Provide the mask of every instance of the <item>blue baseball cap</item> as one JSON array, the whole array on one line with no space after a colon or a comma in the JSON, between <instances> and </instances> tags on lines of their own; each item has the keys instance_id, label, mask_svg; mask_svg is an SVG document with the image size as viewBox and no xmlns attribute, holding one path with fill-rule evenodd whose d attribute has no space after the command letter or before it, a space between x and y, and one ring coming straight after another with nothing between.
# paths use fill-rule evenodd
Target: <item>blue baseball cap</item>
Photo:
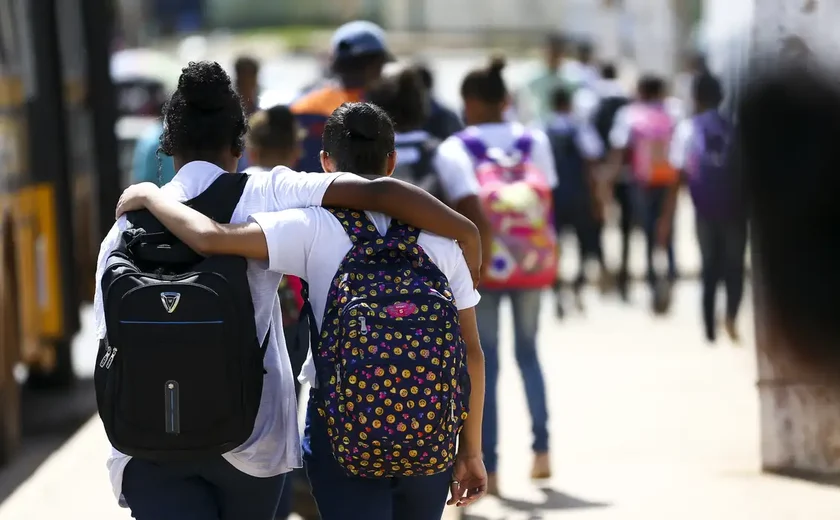
<instances>
[{"instance_id":1,"label":"blue baseball cap","mask_svg":"<svg viewBox=\"0 0 840 520\"><path fill-rule=\"evenodd\" d=\"M332 61L340 61L344 59L362 56L381 54L385 56L387 60L392 61L394 57L387 48L385 31L378 25L370 21L358 20L341 25L334 33L331 42Z\"/></svg>"}]
</instances>

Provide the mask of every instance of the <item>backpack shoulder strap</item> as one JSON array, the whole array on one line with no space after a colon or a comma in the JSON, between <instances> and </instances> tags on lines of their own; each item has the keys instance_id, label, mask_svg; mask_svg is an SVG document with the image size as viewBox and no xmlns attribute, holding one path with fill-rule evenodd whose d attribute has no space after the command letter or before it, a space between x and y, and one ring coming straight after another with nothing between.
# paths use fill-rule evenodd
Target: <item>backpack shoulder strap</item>
<instances>
[{"instance_id":1,"label":"backpack shoulder strap","mask_svg":"<svg viewBox=\"0 0 840 520\"><path fill-rule=\"evenodd\" d=\"M524 162L530 159L534 141L533 134L527 129L523 129L522 133L518 136L514 142L513 149L521 153L521 161Z\"/></svg>"},{"instance_id":2,"label":"backpack shoulder strap","mask_svg":"<svg viewBox=\"0 0 840 520\"><path fill-rule=\"evenodd\" d=\"M421 230L417 228L396 220L392 219L385 239L395 239L413 244L416 244Z\"/></svg>"},{"instance_id":3,"label":"backpack shoulder strap","mask_svg":"<svg viewBox=\"0 0 840 520\"><path fill-rule=\"evenodd\" d=\"M196 197L184 203L188 206L220 223L230 223L233 213L243 194L246 185L249 179L249 175L242 173L224 173L217 178L208 188Z\"/></svg>"},{"instance_id":4,"label":"backpack shoulder strap","mask_svg":"<svg viewBox=\"0 0 840 520\"><path fill-rule=\"evenodd\" d=\"M380 236L375 226L363 211L357 211L348 209L336 208L325 208L339 221L350 239L354 246L376 239Z\"/></svg>"},{"instance_id":5,"label":"backpack shoulder strap","mask_svg":"<svg viewBox=\"0 0 840 520\"><path fill-rule=\"evenodd\" d=\"M474 130L468 128L456 134L455 134L463 143L470 154L476 161L482 161L487 159L487 146L483 143Z\"/></svg>"}]
</instances>

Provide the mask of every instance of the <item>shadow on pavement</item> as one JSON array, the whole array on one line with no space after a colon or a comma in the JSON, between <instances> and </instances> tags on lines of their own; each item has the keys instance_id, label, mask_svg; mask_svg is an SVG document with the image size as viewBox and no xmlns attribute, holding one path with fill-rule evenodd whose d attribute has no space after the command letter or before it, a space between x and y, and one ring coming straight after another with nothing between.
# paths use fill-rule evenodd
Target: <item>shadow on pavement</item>
<instances>
[{"instance_id":1,"label":"shadow on pavement","mask_svg":"<svg viewBox=\"0 0 840 520\"><path fill-rule=\"evenodd\" d=\"M540 488L546 499L540 502L534 502L501 497L500 502L504 508L512 511L528 513L529 520L538 520L543 517L539 512L546 511L554 511L570 509L581 509L609 507L611 504L587 501L547 487ZM462 518L462 520L492 520L485 516L467 513Z\"/></svg>"},{"instance_id":2,"label":"shadow on pavement","mask_svg":"<svg viewBox=\"0 0 840 520\"><path fill-rule=\"evenodd\" d=\"M96 411L94 388L92 379L83 379L76 382L72 388L53 391L32 391L23 386L21 399L23 438L19 453L9 464L0 468L0 503L12 494L19 485L30 477L42 463L82 426ZM103 460L91 462L101 464L104 472L107 452L103 452Z\"/></svg>"}]
</instances>

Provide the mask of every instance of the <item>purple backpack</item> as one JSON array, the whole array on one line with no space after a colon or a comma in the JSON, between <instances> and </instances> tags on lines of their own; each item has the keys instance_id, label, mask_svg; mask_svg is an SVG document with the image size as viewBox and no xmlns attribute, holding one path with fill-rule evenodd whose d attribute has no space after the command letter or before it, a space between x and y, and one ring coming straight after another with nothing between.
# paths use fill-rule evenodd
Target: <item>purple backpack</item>
<instances>
[{"instance_id":1,"label":"purple backpack","mask_svg":"<svg viewBox=\"0 0 840 520\"><path fill-rule=\"evenodd\" d=\"M693 117L694 132L690 146L686 169L689 188L698 216L708 219L721 220L735 217L739 206L736 180L730 168L728 159L732 133L732 126L718 111L709 111Z\"/></svg>"}]
</instances>

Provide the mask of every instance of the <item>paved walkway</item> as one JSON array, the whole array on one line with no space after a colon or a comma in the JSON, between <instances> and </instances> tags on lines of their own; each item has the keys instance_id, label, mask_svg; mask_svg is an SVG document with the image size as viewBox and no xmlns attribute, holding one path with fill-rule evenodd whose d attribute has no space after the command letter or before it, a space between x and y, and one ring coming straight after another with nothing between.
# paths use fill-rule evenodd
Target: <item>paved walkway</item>
<instances>
[{"instance_id":1,"label":"paved walkway","mask_svg":"<svg viewBox=\"0 0 840 520\"><path fill-rule=\"evenodd\" d=\"M833 488L759 474L758 412L752 334L745 334L744 347L734 348L725 339L712 349L700 339L697 283L679 289L672 318L662 320L651 317L640 305L628 309L590 294L593 309L588 317L571 319L559 325L546 315L540 352L549 384L554 476L549 482L533 483L528 478L531 463L529 423L517 369L510 348L505 354L503 376L500 479L504 500L489 498L475 505L464 517L471 520L499 520L579 518L583 519L706 520L779 520L840 518L840 491ZM746 312L742 319L744 333L750 332L752 313ZM637 290L637 301L646 295Z\"/></svg>"},{"instance_id":2,"label":"paved walkway","mask_svg":"<svg viewBox=\"0 0 840 520\"><path fill-rule=\"evenodd\" d=\"M832 488L758 474L758 414L752 334L746 334L745 347L735 348L725 341L710 349L700 340L697 307L699 291L696 283L686 283L677 290L673 317L655 320L645 309L646 294L638 287L634 306L627 307L592 293L586 295L589 312L585 315L572 314L562 324L554 320L546 306L543 322L540 351L548 380L555 478L543 483L530 482L529 423L509 338L503 354L501 452L501 485L505 500L485 499L466 513L470 520L547 520L563 518L641 520L828 520L840 517L840 491ZM97 520L129 519L129 513L116 507L104 465L109 449L97 417L93 419L0 506L0 520L42 520L66 518ZM749 308L743 317L744 333L749 333L751 318ZM511 331L507 318L503 322L506 336Z\"/></svg>"}]
</instances>

